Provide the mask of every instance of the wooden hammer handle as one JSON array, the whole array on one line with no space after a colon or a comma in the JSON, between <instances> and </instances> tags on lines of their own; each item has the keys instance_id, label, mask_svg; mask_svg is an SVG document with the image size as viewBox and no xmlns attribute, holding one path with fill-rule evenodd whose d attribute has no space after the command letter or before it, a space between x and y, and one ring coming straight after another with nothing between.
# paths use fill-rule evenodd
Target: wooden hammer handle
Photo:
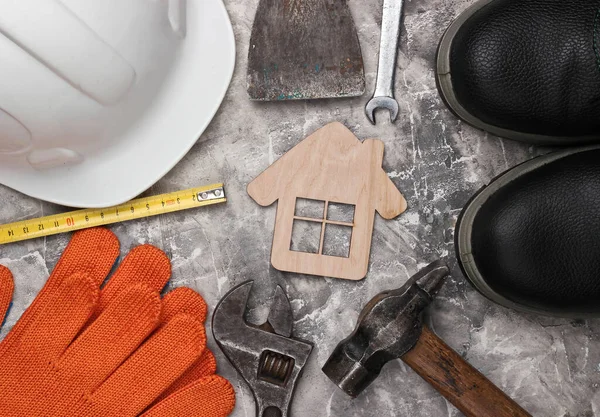
<instances>
[{"instance_id":1,"label":"wooden hammer handle","mask_svg":"<svg viewBox=\"0 0 600 417\"><path fill-rule=\"evenodd\" d=\"M528 413L483 375L469 364L430 330L425 325L421 336L414 348L400 358L468 417L532 417Z\"/></svg>"}]
</instances>

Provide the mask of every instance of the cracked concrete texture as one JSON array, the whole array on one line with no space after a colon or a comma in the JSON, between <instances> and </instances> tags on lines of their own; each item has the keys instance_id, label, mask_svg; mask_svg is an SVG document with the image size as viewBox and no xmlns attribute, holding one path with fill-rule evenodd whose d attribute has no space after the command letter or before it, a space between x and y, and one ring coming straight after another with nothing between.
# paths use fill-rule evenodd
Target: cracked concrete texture
<instances>
[{"instance_id":1,"label":"cracked concrete texture","mask_svg":"<svg viewBox=\"0 0 600 417\"><path fill-rule=\"evenodd\" d=\"M298 387L292 409L293 416L451 416L462 415L399 360L386 365L381 375L359 398L351 400L329 382L320 369L335 345L352 330L361 307L376 293L401 286L420 267L439 257L447 257L454 272L427 313L427 322L448 344L535 416L579 417L600 415L600 321L556 319L515 312L495 305L477 293L464 279L454 261L453 226L463 205L475 191L504 170L547 150L495 138L461 123L444 106L436 91L433 69L437 41L452 19L469 5L468 0L407 0L396 77L396 94L402 108L398 121L392 125L380 114L378 126L370 126L363 112L368 97L310 102L250 103L245 92L246 53L257 0L225 0L237 38L237 62L234 78L221 108L211 125L184 159L146 194L157 194L220 181L225 181L229 203L109 226L121 240L122 256L139 243L151 243L163 249L174 263L170 287L188 285L202 293L211 309L230 288L248 279L256 280L250 302L250 320L264 321L275 286L280 283L288 294L294 311L296 336L310 340L316 345ZM376 219L368 278L357 282L282 273L270 267L269 258L276 205L262 209L245 192L246 185L264 169L314 130L336 119L346 125L361 139L375 137L385 141L384 169L405 196L410 208L395 220ZM9 266L16 277L15 303L1 335L5 335L40 289L70 237L60 235L0 247L0 263ZM382 1L349 0L363 51L369 92L374 90ZM65 211L62 207L32 199L0 186L0 223ZM254 403L251 393L209 337L209 345L217 355L220 372L232 382L238 395L234 416L254 416Z\"/></svg>"}]
</instances>

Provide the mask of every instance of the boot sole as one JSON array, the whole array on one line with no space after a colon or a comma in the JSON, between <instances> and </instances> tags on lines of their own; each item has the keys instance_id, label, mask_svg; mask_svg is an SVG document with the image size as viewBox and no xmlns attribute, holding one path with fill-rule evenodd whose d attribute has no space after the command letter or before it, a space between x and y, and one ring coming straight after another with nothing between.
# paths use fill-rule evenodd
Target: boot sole
<instances>
[{"instance_id":1,"label":"boot sole","mask_svg":"<svg viewBox=\"0 0 600 417\"><path fill-rule=\"evenodd\" d=\"M514 302L493 290L486 282L473 257L471 241L474 220L484 203L500 189L521 176L542 166L570 155L593 149L599 149L600 145L596 145L559 151L540 156L520 164L492 179L488 185L483 187L466 203L457 220L454 239L457 261L464 275L477 291L490 300L505 307L520 311L551 316L576 318L599 317L600 313L581 313L559 309L553 310L542 309Z\"/></svg>"},{"instance_id":2,"label":"boot sole","mask_svg":"<svg viewBox=\"0 0 600 417\"><path fill-rule=\"evenodd\" d=\"M467 111L460 103L456 97L452 84L450 65L450 49L456 35L463 23L468 20L471 16L494 0L479 0L464 11L452 22L443 35L438 46L436 57L436 82L440 96L450 110L460 119L472 126L497 136L536 145L569 146L596 142L600 139L600 135L595 135L572 137L549 136L515 131L488 124Z\"/></svg>"}]
</instances>

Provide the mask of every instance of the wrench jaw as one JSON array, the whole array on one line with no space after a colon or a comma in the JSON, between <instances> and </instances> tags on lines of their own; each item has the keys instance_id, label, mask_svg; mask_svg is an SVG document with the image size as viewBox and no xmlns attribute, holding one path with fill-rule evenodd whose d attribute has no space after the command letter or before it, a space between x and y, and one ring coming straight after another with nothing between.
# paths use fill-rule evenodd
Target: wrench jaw
<instances>
[{"instance_id":1,"label":"wrench jaw","mask_svg":"<svg viewBox=\"0 0 600 417\"><path fill-rule=\"evenodd\" d=\"M393 124L395 122L399 113L399 105L397 101L392 97L379 96L375 96L366 104L365 111L366 115L372 124L376 125L375 112L378 109L385 109L389 110L390 114L390 120Z\"/></svg>"},{"instance_id":2,"label":"wrench jaw","mask_svg":"<svg viewBox=\"0 0 600 417\"><path fill-rule=\"evenodd\" d=\"M241 330L247 326L244 317L248 298L254 281L246 281L228 292L218 303L213 314L212 323L213 334L217 340L220 338L227 338L227 334L232 330Z\"/></svg>"},{"instance_id":3,"label":"wrench jaw","mask_svg":"<svg viewBox=\"0 0 600 417\"><path fill-rule=\"evenodd\" d=\"M293 317L289 301L282 288L278 285L276 288L274 299L270 309L267 321L275 333L289 338L292 334L293 321Z\"/></svg>"},{"instance_id":4,"label":"wrench jaw","mask_svg":"<svg viewBox=\"0 0 600 417\"><path fill-rule=\"evenodd\" d=\"M258 417L288 417L291 403L297 381L301 374L313 347L311 343L301 340L291 338L292 324L291 308L287 298L280 287L276 290L275 298L266 323L260 326L255 326L245 322L244 315L248 298L253 282L249 281L233 289L221 300L215 309L212 322L213 334L217 343L228 359L248 384L255 398Z\"/></svg>"}]
</instances>

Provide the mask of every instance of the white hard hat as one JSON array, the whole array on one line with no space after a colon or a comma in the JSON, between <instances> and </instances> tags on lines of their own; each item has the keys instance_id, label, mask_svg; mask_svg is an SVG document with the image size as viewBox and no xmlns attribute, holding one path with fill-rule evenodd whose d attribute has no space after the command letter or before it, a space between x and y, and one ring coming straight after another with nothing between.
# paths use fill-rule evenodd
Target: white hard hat
<instances>
[{"instance_id":1,"label":"white hard hat","mask_svg":"<svg viewBox=\"0 0 600 417\"><path fill-rule=\"evenodd\" d=\"M235 49L232 27L221 0L1 0L0 5L0 148L0 183L31 196L59 204L77 207L104 207L122 203L141 193L169 171L188 151L208 125L222 101L233 73Z\"/></svg>"}]
</instances>

